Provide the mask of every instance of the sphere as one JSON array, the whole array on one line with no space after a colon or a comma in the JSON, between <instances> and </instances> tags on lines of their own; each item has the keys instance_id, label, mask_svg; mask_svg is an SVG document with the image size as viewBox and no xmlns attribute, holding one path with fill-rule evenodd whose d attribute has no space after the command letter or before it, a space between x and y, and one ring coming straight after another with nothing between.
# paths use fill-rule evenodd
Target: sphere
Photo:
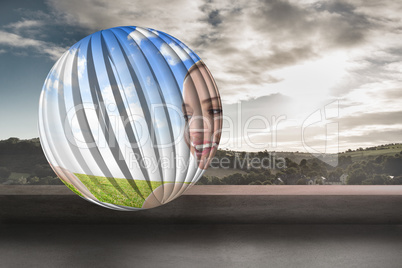
<instances>
[{"instance_id":1,"label":"sphere","mask_svg":"<svg viewBox=\"0 0 402 268\"><path fill-rule=\"evenodd\" d=\"M45 81L40 98L39 113L39 134L42 147L50 165L65 185L82 198L104 207L117 210L137 210L157 207L173 200L196 183L210 163L219 145L222 126L222 105L216 84L209 70L199 57L183 43L168 34L153 29L127 26L99 31L82 39L65 52L52 68Z\"/></svg>"}]
</instances>

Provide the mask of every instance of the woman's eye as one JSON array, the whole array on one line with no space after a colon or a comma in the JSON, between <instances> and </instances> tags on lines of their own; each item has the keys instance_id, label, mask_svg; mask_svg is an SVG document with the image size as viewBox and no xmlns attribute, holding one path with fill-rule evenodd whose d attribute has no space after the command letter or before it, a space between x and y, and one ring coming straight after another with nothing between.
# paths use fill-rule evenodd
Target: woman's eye
<instances>
[{"instance_id":1,"label":"woman's eye","mask_svg":"<svg viewBox=\"0 0 402 268\"><path fill-rule=\"evenodd\" d=\"M184 114L184 118L187 122L188 121L191 119L192 115L188 114Z\"/></svg>"},{"instance_id":2,"label":"woman's eye","mask_svg":"<svg viewBox=\"0 0 402 268\"><path fill-rule=\"evenodd\" d=\"M222 113L222 109L211 109L210 108L209 113L213 115L217 115Z\"/></svg>"}]
</instances>

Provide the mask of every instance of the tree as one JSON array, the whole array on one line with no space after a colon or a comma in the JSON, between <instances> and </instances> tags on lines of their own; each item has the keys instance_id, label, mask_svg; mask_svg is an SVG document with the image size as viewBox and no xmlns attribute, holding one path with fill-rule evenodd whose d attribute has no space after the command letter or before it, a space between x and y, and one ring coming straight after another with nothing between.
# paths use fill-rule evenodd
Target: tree
<instances>
[{"instance_id":1,"label":"tree","mask_svg":"<svg viewBox=\"0 0 402 268\"><path fill-rule=\"evenodd\" d=\"M302 159L300 163L301 168L302 166L306 166L307 164L307 160L306 159Z\"/></svg>"},{"instance_id":2,"label":"tree","mask_svg":"<svg viewBox=\"0 0 402 268\"><path fill-rule=\"evenodd\" d=\"M0 167L0 178L3 179L8 179L11 174L11 172L8 168L4 167Z\"/></svg>"},{"instance_id":3,"label":"tree","mask_svg":"<svg viewBox=\"0 0 402 268\"><path fill-rule=\"evenodd\" d=\"M352 165L352 159L350 155L348 156L343 156L345 155L341 156L338 158L339 164L339 166L346 167L350 165L351 163Z\"/></svg>"},{"instance_id":4,"label":"tree","mask_svg":"<svg viewBox=\"0 0 402 268\"><path fill-rule=\"evenodd\" d=\"M240 185L243 179L243 175L239 173L235 173L224 177L222 180L225 184L230 185Z\"/></svg>"},{"instance_id":5,"label":"tree","mask_svg":"<svg viewBox=\"0 0 402 268\"><path fill-rule=\"evenodd\" d=\"M267 177L271 177L272 175L270 170L269 169L265 169L263 172L263 175Z\"/></svg>"},{"instance_id":6,"label":"tree","mask_svg":"<svg viewBox=\"0 0 402 268\"><path fill-rule=\"evenodd\" d=\"M206 176L202 176L197 183L198 184L204 185L208 185L209 183L209 178Z\"/></svg>"},{"instance_id":7,"label":"tree","mask_svg":"<svg viewBox=\"0 0 402 268\"><path fill-rule=\"evenodd\" d=\"M11 144L15 144L19 142L20 141L19 138L13 137L11 137L6 141Z\"/></svg>"},{"instance_id":8,"label":"tree","mask_svg":"<svg viewBox=\"0 0 402 268\"><path fill-rule=\"evenodd\" d=\"M260 181L261 177L261 175L254 172L251 172L246 175L242 177L244 177L244 178L242 183L240 184L245 185L250 184L252 182Z\"/></svg>"},{"instance_id":9,"label":"tree","mask_svg":"<svg viewBox=\"0 0 402 268\"><path fill-rule=\"evenodd\" d=\"M309 171L306 175L309 177L315 177L319 175L316 171Z\"/></svg>"},{"instance_id":10,"label":"tree","mask_svg":"<svg viewBox=\"0 0 402 268\"><path fill-rule=\"evenodd\" d=\"M27 184L27 179L24 177L20 177L15 179L14 179L11 181L10 181L12 185L23 185Z\"/></svg>"},{"instance_id":11,"label":"tree","mask_svg":"<svg viewBox=\"0 0 402 268\"><path fill-rule=\"evenodd\" d=\"M364 169L367 173L372 174L375 172L376 168L376 164L374 162L370 161L369 161L365 163L364 168Z\"/></svg>"},{"instance_id":12,"label":"tree","mask_svg":"<svg viewBox=\"0 0 402 268\"><path fill-rule=\"evenodd\" d=\"M372 183L374 185L382 185L386 184L387 180L387 176L382 174L376 174L373 176Z\"/></svg>"},{"instance_id":13,"label":"tree","mask_svg":"<svg viewBox=\"0 0 402 268\"><path fill-rule=\"evenodd\" d=\"M384 162L384 172L395 176L402 175L402 158L400 157L388 156Z\"/></svg>"},{"instance_id":14,"label":"tree","mask_svg":"<svg viewBox=\"0 0 402 268\"><path fill-rule=\"evenodd\" d=\"M390 176L385 176L387 177L386 184L389 185L402 185L402 176L396 176L392 177Z\"/></svg>"},{"instance_id":15,"label":"tree","mask_svg":"<svg viewBox=\"0 0 402 268\"><path fill-rule=\"evenodd\" d=\"M49 165L36 165L34 171L34 175L39 176L37 177L43 178L49 176L54 176L54 172L53 171L50 167Z\"/></svg>"},{"instance_id":16,"label":"tree","mask_svg":"<svg viewBox=\"0 0 402 268\"><path fill-rule=\"evenodd\" d=\"M306 185L306 181L303 179L299 179L296 184L299 185Z\"/></svg>"},{"instance_id":17,"label":"tree","mask_svg":"<svg viewBox=\"0 0 402 268\"><path fill-rule=\"evenodd\" d=\"M373 179L371 178L367 179L362 181L362 185L373 185L374 183L373 184Z\"/></svg>"},{"instance_id":18,"label":"tree","mask_svg":"<svg viewBox=\"0 0 402 268\"><path fill-rule=\"evenodd\" d=\"M380 155L375 158L375 162L378 164L381 164L382 163L384 159L384 155Z\"/></svg>"},{"instance_id":19,"label":"tree","mask_svg":"<svg viewBox=\"0 0 402 268\"><path fill-rule=\"evenodd\" d=\"M395 185L402 185L402 176L397 176L392 179L392 183Z\"/></svg>"},{"instance_id":20,"label":"tree","mask_svg":"<svg viewBox=\"0 0 402 268\"><path fill-rule=\"evenodd\" d=\"M347 179L347 184L350 185L358 185L362 184L362 183L367 177L366 173L360 168L360 169L355 170L350 173Z\"/></svg>"},{"instance_id":21,"label":"tree","mask_svg":"<svg viewBox=\"0 0 402 268\"><path fill-rule=\"evenodd\" d=\"M48 179L48 184L51 185L63 185L63 182L57 177L53 177L49 176Z\"/></svg>"},{"instance_id":22,"label":"tree","mask_svg":"<svg viewBox=\"0 0 402 268\"><path fill-rule=\"evenodd\" d=\"M218 177L214 176L212 176L211 180L211 184L214 185L222 185L223 183Z\"/></svg>"},{"instance_id":23,"label":"tree","mask_svg":"<svg viewBox=\"0 0 402 268\"><path fill-rule=\"evenodd\" d=\"M286 157L285 160L287 169L288 168L293 168L291 167L295 168L299 168L298 167L297 163L296 163L290 159Z\"/></svg>"},{"instance_id":24,"label":"tree","mask_svg":"<svg viewBox=\"0 0 402 268\"><path fill-rule=\"evenodd\" d=\"M40 178L36 176L32 177L31 177L27 179L27 183L32 185L36 185L40 184Z\"/></svg>"},{"instance_id":25,"label":"tree","mask_svg":"<svg viewBox=\"0 0 402 268\"><path fill-rule=\"evenodd\" d=\"M287 168L285 171L285 174L292 175L298 174L299 172L299 170L298 169L294 167L289 167L291 168Z\"/></svg>"},{"instance_id":26,"label":"tree","mask_svg":"<svg viewBox=\"0 0 402 268\"><path fill-rule=\"evenodd\" d=\"M341 168L337 167L335 170L328 173L328 179L331 181L339 181L340 176L343 174L343 170Z\"/></svg>"}]
</instances>

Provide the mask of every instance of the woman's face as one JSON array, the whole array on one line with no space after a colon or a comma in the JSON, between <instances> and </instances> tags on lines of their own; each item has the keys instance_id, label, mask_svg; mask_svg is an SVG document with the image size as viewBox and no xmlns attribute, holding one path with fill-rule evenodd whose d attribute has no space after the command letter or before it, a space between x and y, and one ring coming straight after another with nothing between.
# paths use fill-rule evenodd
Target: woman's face
<instances>
[{"instance_id":1,"label":"woman's face","mask_svg":"<svg viewBox=\"0 0 402 268\"><path fill-rule=\"evenodd\" d=\"M222 109L220 97L213 79L206 67L201 65L191 71L189 76L185 79L183 88L184 94L183 113L187 124L186 133L186 142L189 147L191 152L197 159L199 164L199 168L206 169L217 150L221 135L222 121Z\"/></svg>"}]
</instances>

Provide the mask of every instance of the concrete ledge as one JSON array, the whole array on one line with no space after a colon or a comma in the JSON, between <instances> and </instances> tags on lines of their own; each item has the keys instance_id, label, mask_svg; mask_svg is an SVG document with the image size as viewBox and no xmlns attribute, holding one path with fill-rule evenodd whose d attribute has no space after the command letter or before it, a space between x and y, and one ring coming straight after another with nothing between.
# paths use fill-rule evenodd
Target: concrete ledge
<instances>
[{"instance_id":1,"label":"concrete ledge","mask_svg":"<svg viewBox=\"0 0 402 268\"><path fill-rule=\"evenodd\" d=\"M196 185L186 191L183 195L265 195L337 195L345 195L349 196L364 195L377 195L381 196L388 195L402 195L402 185L324 185L326 186L318 185L248 185ZM30 185L0 185L0 195L69 195L76 195L63 185L59 186L60 185L38 185L34 186Z\"/></svg>"},{"instance_id":2,"label":"concrete ledge","mask_svg":"<svg viewBox=\"0 0 402 268\"><path fill-rule=\"evenodd\" d=\"M97 206L78 197L64 186L0 186L0 223L86 223L153 224L186 224L190 223L211 224L360 224L402 224L402 186L195 186L189 190L181 197L163 206L154 209L135 212L127 212L113 211Z\"/></svg>"}]
</instances>

